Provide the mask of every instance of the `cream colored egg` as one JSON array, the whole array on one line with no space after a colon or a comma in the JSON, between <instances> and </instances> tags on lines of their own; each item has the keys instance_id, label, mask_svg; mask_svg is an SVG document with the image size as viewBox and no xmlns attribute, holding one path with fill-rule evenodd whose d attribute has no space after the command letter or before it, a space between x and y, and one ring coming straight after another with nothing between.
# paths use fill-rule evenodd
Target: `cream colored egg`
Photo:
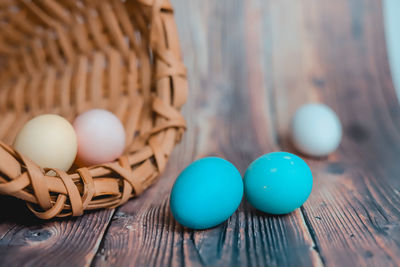
<instances>
[{"instance_id":1,"label":"cream colored egg","mask_svg":"<svg viewBox=\"0 0 400 267\"><path fill-rule=\"evenodd\" d=\"M54 168L66 171L71 167L75 159L77 153L78 147L77 137L73 127L67 120L60 116L52 114L44 114L36 117L27 122L18 134L14 142L14 148L19 152L43 168Z\"/></svg>"}]
</instances>

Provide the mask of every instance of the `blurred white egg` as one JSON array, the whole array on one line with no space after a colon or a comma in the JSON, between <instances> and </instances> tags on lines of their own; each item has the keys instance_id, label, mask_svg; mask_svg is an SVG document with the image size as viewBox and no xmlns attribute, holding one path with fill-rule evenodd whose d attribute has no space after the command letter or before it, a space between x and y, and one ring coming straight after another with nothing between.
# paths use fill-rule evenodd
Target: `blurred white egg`
<instances>
[{"instance_id":1,"label":"blurred white egg","mask_svg":"<svg viewBox=\"0 0 400 267\"><path fill-rule=\"evenodd\" d=\"M339 119L335 112L329 107L323 104L315 103L312 103L301 106L296 112L292 120L291 130L292 132L292 139L295 146L300 152L308 155L318 157L325 156L336 150L340 143L342 136L342 127Z\"/></svg>"},{"instance_id":2,"label":"blurred white egg","mask_svg":"<svg viewBox=\"0 0 400 267\"><path fill-rule=\"evenodd\" d=\"M78 140L78 151L76 161L77 165L81 167L110 162L121 156L124 150L126 137L124 127L119 119L112 113L106 110L100 109L93 109L83 113L76 118L73 124Z\"/></svg>"}]
</instances>

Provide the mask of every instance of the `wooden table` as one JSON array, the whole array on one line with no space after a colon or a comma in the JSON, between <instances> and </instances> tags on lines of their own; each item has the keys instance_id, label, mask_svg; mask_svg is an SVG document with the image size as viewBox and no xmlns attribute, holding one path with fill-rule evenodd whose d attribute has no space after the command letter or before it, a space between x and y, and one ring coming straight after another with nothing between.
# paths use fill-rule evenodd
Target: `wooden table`
<instances>
[{"instance_id":1,"label":"wooden table","mask_svg":"<svg viewBox=\"0 0 400 267\"><path fill-rule=\"evenodd\" d=\"M175 150L166 170L158 182L139 198L131 201L118 209L93 212L81 217L47 222L37 220L24 211L24 204L9 198L1 198L0 239L0 265L5 266L78 266L91 264L95 266L164 266L168 265L255 266L271 265L276 266L400 266L400 110L391 79L387 60L382 20L382 2L377 0L303 0L299 1L281 0L173 0L183 52L190 82L190 97L183 110L189 126L183 141ZM213 229L202 231L191 231L177 224L170 214L168 203L170 189L178 173L194 159L209 155L218 155L231 161L243 173L250 162L262 154L278 150L294 151L288 140L288 125L294 110L307 101L320 101L330 105L338 114L344 126L344 137L339 149L327 158L319 159L306 158L313 172L315 183L312 194L303 207L286 216L271 216L256 211L244 200L237 212L225 223Z\"/></svg>"}]
</instances>

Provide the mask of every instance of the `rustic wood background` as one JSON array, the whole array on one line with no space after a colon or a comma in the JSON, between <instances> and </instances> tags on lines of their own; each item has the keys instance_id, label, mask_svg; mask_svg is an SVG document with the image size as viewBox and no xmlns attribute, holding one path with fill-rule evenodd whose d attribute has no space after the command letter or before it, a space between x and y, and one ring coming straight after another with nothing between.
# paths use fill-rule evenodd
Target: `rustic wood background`
<instances>
[{"instance_id":1,"label":"rustic wood background","mask_svg":"<svg viewBox=\"0 0 400 267\"><path fill-rule=\"evenodd\" d=\"M79 266L83 265L106 266L163 266L167 265L256 266L396 266L400 265L400 111L390 75L385 46L381 1L375 0L189 0L173 0L186 65L188 69L190 85L190 99L183 110L189 126L183 142L176 148L165 172L158 182L138 199L130 201L119 209L93 212L79 218L47 222L37 220L24 210L24 204L9 198L2 197L0 211L0 266ZM326 158L318 160L306 158L312 169L315 181L312 195L302 208L286 216L269 216L256 211L244 201L237 212L225 223L213 229L202 231L191 231L177 224L171 216L168 204L169 192L178 173L195 158L211 155L218 155L232 161L243 174L250 161L265 153L278 150L294 151L287 138L289 121L296 108L309 101L321 101L331 106L338 114L344 126L344 138L338 151Z\"/></svg>"}]
</instances>

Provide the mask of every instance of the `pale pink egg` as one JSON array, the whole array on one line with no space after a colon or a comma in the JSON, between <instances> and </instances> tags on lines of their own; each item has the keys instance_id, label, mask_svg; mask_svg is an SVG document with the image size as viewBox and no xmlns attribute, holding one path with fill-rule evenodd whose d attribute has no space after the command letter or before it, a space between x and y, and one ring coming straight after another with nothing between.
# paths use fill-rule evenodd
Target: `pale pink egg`
<instances>
[{"instance_id":1,"label":"pale pink egg","mask_svg":"<svg viewBox=\"0 0 400 267\"><path fill-rule=\"evenodd\" d=\"M78 140L78 149L76 161L78 166L87 166L110 162L113 161L123 154L125 146L125 130L120 120L112 113L106 110L100 109L93 109L79 115L75 120L73 124Z\"/></svg>"}]
</instances>

